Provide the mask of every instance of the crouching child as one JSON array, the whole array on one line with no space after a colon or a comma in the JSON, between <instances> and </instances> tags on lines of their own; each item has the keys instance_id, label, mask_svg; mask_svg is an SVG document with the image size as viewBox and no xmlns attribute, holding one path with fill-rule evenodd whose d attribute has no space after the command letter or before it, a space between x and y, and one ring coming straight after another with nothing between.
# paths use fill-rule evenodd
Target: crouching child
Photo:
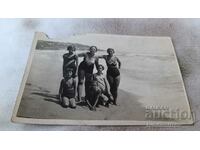
<instances>
[{"instance_id":1,"label":"crouching child","mask_svg":"<svg viewBox=\"0 0 200 150\"><path fill-rule=\"evenodd\" d=\"M97 85L97 81L95 80L94 79L94 74L86 74L85 83L85 99L87 103L90 110L92 111L96 111L96 106L99 100L100 92L100 90Z\"/></svg>"},{"instance_id":2,"label":"crouching child","mask_svg":"<svg viewBox=\"0 0 200 150\"><path fill-rule=\"evenodd\" d=\"M94 78L97 82L97 86L100 92L99 99L99 103L97 103L97 107L98 107L98 104L101 103L105 106L108 107L109 107L109 103L114 100L113 99L113 98L110 92L109 91L108 87L109 87L108 83L106 79L106 78L103 73L104 67L103 65L98 65L97 69L97 73L94 74Z\"/></svg>"},{"instance_id":3,"label":"crouching child","mask_svg":"<svg viewBox=\"0 0 200 150\"><path fill-rule=\"evenodd\" d=\"M70 107L74 109L76 108L76 104L75 100L76 94L76 80L72 77L73 73L73 69L71 68L67 68L66 71L66 73L64 77L61 81L59 91L59 96L60 102L63 107Z\"/></svg>"}]
</instances>

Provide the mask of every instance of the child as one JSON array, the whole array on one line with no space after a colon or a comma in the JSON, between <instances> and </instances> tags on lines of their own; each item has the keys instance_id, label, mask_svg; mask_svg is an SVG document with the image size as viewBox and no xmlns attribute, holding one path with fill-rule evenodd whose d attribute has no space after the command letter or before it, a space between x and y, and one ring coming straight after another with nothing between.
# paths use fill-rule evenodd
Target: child
<instances>
[{"instance_id":1,"label":"child","mask_svg":"<svg viewBox=\"0 0 200 150\"><path fill-rule=\"evenodd\" d=\"M99 97L101 93L100 90L97 85L97 80L95 80L94 75L95 74L87 74L85 78L85 101L86 101L88 105L90 110L95 111L96 111L96 106L99 100Z\"/></svg>"},{"instance_id":2,"label":"child","mask_svg":"<svg viewBox=\"0 0 200 150\"><path fill-rule=\"evenodd\" d=\"M74 109L76 108L75 98L76 94L76 81L73 77L72 79L73 69L71 68L66 68L65 73L64 79L61 80L59 91L59 96L61 104L64 107L70 107Z\"/></svg>"},{"instance_id":3,"label":"child","mask_svg":"<svg viewBox=\"0 0 200 150\"><path fill-rule=\"evenodd\" d=\"M67 47L68 53L64 54L63 57L63 77L64 77L66 73L66 69L68 68L72 68L73 75L72 76L74 79L77 75L78 61L78 57L75 53L76 49L75 46L71 45Z\"/></svg>"},{"instance_id":4,"label":"child","mask_svg":"<svg viewBox=\"0 0 200 150\"><path fill-rule=\"evenodd\" d=\"M99 99L102 100L103 104L107 107L109 107L109 103L114 100L113 99L113 98L111 94L108 89L108 83L105 76L103 74L104 66L102 65L98 65L97 69L97 73L93 75L95 76L94 77L97 82L97 86L100 91L100 94Z\"/></svg>"}]
</instances>

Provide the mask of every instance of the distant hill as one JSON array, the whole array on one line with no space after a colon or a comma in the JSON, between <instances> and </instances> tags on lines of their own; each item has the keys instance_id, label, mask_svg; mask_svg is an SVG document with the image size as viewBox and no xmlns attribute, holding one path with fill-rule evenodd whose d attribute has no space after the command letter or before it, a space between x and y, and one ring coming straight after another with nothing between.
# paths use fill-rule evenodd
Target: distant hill
<instances>
[{"instance_id":1,"label":"distant hill","mask_svg":"<svg viewBox=\"0 0 200 150\"><path fill-rule=\"evenodd\" d=\"M68 49L66 48L70 45L74 45L75 46L77 50L89 50L89 47L91 46L81 44L73 43L58 42L48 41L38 40L36 47L37 50L59 50ZM104 51L106 50L102 50L98 49L98 51Z\"/></svg>"}]
</instances>

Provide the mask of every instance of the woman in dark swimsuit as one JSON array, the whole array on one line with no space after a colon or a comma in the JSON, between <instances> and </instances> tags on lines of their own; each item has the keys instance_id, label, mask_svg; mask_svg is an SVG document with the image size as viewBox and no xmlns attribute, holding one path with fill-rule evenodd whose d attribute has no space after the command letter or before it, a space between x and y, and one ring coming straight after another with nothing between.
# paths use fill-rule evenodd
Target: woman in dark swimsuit
<instances>
[{"instance_id":1,"label":"woman in dark swimsuit","mask_svg":"<svg viewBox=\"0 0 200 150\"><path fill-rule=\"evenodd\" d=\"M78 68L78 100L81 101L81 100L83 89L84 78L85 80L86 78L85 83L85 90L87 94L87 78L93 74L94 64L97 66L98 66L98 57L95 56L95 54L97 51L97 47L95 46L91 46L89 50L89 52L85 53L78 54L78 57L84 57L84 59L80 64Z\"/></svg>"},{"instance_id":2,"label":"woman in dark swimsuit","mask_svg":"<svg viewBox=\"0 0 200 150\"><path fill-rule=\"evenodd\" d=\"M72 76L74 79L77 75L78 62L78 58L76 54L75 53L76 49L74 45L71 45L67 47L68 53L64 54L63 57L63 77L67 76L66 75L66 71L68 68L72 68L73 72L72 70L73 74Z\"/></svg>"},{"instance_id":3,"label":"woman in dark swimsuit","mask_svg":"<svg viewBox=\"0 0 200 150\"><path fill-rule=\"evenodd\" d=\"M115 49L109 48L107 50L108 55L104 55L99 57L99 58L103 58L106 62L107 66L107 79L109 83L110 87L110 91L112 95L114 100L113 99L113 104L116 105L117 105L117 103L118 89L120 82L120 72L119 70L121 66L121 63L119 59L115 56L114 55L115 51L113 50Z\"/></svg>"}]
</instances>

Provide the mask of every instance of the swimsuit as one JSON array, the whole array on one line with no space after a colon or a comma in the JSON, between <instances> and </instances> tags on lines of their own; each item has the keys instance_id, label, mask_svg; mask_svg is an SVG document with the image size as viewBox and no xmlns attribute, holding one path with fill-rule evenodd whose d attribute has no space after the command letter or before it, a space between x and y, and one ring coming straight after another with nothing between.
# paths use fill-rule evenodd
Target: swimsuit
<instances>
[{"instance_id":1,"label":"swimsuit","mask_svg":"<svg viewBox=\"0 0 200 150\"><path fill-rule=\"evenodd\" d=\"M76 87L74 85L75 83L73 79L69 79L68 81L65 81L65 79L63 79L61 85L62 83L63 89L62 97L73 98L75 97L75 90L77 90L73 88ZM72 80L71 82L69 81Z\"/></svg>"},{"instance_id":2,"label":"swimsuit","mask_svg":"<svg viewBox=\"0 0 200 150\"><path fill-rule=\"evenodd\" d=\"M119 69L117 68L112 68L108 67L107 71L107 75L112 76L114 78L115 78L120 75Z\"/></svg>"},{"instance_id":3,"label":"swimsuit","mask_svg":"<svg viewBox=\"0 0 200 150\"><path fill-rule=\"evenodd\" d=\"M64 62L63 63L63 76L65 76L66 72L66 68L72 68L73 70L73 76L75 76L76 70L76 62L77 56L75 54L71 55L70 56L68 52L67 54L64 54L63 57Z\"/></svg>"},{"instance_id":4,"label":"swimsuit","mask_svg":"<svg viewBox=\"0 0 200 150\"><path fill-rule=\"evenodd\" d=\"M105 91L106 90L105 79L104 75L102 74L100 74L100 75L96 73L95 75L94 73L94 77L97 82L97 86L102 90L100 91Z\"/></svg>"},{"instance_id":5,"label":"swimsuit","mask_svg":"<svg viewBox=\"0 0 200 150\"><path fill-rule=\"evenodd\" d=\"M86 53L86 54L83 61L80 63L79 67L78 71L79 69L79 74L81 70L84 70L86 74L88 73L89 74L93 74L94 64L96 60L96 57L89 57L89 53Z\"/></svg>"},{"instance_id":6,"label":"swimsuit","mask_svg":"<svg viewBox=\"0 0 200 150\"><path fill-rule=\"evenodd\" d=\"M107 70L107 75L109 75L113 77L114 78L115 78L120 75L120 72L118 68L117 67L117 57L113 56L114 57L108 60L108 56L104 56L105 58L108 69Z\"/></svg>"},{"instance_id":7,"label":"swimsuit","mask_svg":"<svg viewBox=\"0 0 200 150\"><path fill-rule=\"evenodd\" d=\"M82 69L83 71L84 69L85 73L92 74L93 73L94 65L95 64L91 64L89 65L84 61L82 61L79 66L79 70L78 68L79 74Z\"/></svg>"}]
</instances>

